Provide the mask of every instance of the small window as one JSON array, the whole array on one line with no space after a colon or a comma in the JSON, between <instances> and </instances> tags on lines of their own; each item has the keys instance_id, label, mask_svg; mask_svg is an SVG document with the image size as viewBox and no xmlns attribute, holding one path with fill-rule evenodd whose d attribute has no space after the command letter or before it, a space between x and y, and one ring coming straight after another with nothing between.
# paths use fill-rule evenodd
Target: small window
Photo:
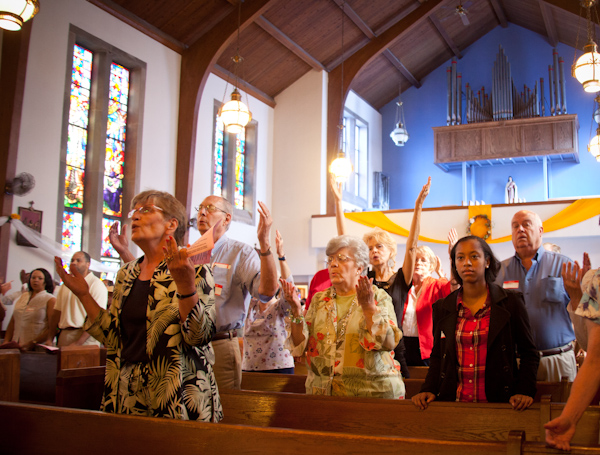
<instances>
[{"instance_id":1,"label":"small window","mask_svg":"<svg viewBox=\"0 0 600 455\"><path fill-rule=\"evenodd\" d=\"M351 210L368 208L368 124L347 110L344 115L343 144L344 152L349 160L352 162L354 172L344 186L344 207Z\"/></svg>"}]
</instances>

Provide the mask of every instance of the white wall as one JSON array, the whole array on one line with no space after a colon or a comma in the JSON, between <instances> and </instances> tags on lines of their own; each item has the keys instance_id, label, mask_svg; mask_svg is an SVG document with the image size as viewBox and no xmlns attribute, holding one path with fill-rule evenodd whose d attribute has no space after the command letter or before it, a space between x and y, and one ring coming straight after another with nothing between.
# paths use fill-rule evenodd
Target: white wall
<instances>
[{"instance_id":1,"label":"white wall","mask_svg":"<svg viewBox=\"0 0 600 455\"><path fill-rule=\"evenodd\" d=\"M202 95L198 116L197 137L194 168L194 175L192 203L193 207L197 207L203 199L212 193L212 167L214 111L215 100L222 103L224 92L228 101L234 87L228 83L226 92L226 81L212 74L208 79ZM273 134L274 112L272 108L251 96L247 98L246 92L240 91L243 101L248 103L253 119L258 122L257 133L257 151L256 196L258 201L264 202L271 209L272 201L271 197L273 166ZM256 233L258 218L256 213L253 226L233 221L227 235L251 245L258 244ZM199 236L199 231L192 229L190 233L190 242L195 241Z\"/></svg>"},{"instance_id":2,"label":"white wall","mask_svg":"<svg viewBox=\"0 0 600 455\"><path fill-rule=\"evenodd\" d=\"M292 272L299 282L310 279L315 272L323 268L324 248L311 248L311 219L312 215L325 213L328 180L326 144L327 106L327 72L310 71L276 98L274 137L273 182L273 201L274 227L280 230L284 238L286 255ZM369 203L372 198L372 171L381 169L381 115L351 91L347 98L346 107L369 124L370 161L369 166ZM324 234L330 238L336 235L335 227Z\"/></svg>"},{"instance_id":3,"label":"white wall","mask_svg":"<svg viewBox=\"0 0 600 455\"><path fill-rule=\"evenodd\" d=\"M180 69L181 56L85 1L77 0L45 0L33 21L28 60L16 173L28 172L36 178L36 188L25 197L15 197L12 210L15 214L20 206L28 206L28 201L35 201L34 208L43 211L42 234L55 240L56 229L62 222L57 216L57 205L60 201L59 186L63 177L59 172L65 80L67 76L68 39L70 23L147 63L145 101L143 115L141 170L138 180L140 190L150 187L173 192L174 188ZM37 267L52 269L51 257L37 249L18 246L12 240L8 252L8 279L18 283L20 269L30 270Z\"/></svg>"}]
</instances>

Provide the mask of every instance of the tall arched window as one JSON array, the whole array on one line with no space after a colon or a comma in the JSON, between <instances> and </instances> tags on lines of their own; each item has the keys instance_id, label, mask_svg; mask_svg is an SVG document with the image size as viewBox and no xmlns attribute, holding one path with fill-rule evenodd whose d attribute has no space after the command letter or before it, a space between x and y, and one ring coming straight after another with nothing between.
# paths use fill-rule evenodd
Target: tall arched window
<instances>
[{"instance_id":1,"label":"tall arched window","mask_svg":"<svg viewBox=\"0 0 600 455\"><path fill-rule=\"evenodd\" d=\"M219 104L215 104L214 129L213 170L213 177L212 194L224 197L230 201L234 207L233 220L252 224L256 208L255 190L256 160L256 139L257 123L253 120L239 133L235 134L226 132L218 114Z\"/></svg>"},{"instance_id":2,"label":"tall arched window","mask_svg":"<svg viewBox=\"0 0 600 455\"><path fill-rule=\"evenodd\" d=\"M64 181L61 239L63 244L71 249L87 251L92 257L112 266L117 270L120 262L117 254L108 241L108 233L112 223L122 221L134 192L138 143L135 129L133 135L129 134L128 125L133 121L139 128L141 105L140 97L143 92L145 64L72 26L70 50L72 54L69 76L68 105L65 132L63 142L65 146Z\"/></svg>"}]
</instances>

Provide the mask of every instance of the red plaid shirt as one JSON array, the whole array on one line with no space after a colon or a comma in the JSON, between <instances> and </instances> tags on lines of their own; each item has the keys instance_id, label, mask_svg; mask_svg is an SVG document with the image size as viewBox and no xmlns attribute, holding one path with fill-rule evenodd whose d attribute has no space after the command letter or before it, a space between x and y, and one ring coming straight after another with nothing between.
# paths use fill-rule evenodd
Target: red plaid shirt
<instances>
[{"instance_id":1,"label":"red plaid shirt","mask_svg":"<svg viewBox=\"0 0 600 455\"><path fill-rule=\"evenodd\" d=\"M488 294L483 308L473 315L470 310L463 305L462 290L458 293L457 302L457 309L458 313L456 329L456 345L458 365L458 376L457 401L470 402L487 402L485 391L485 371L487 352L487 344L490 320L490 295L488 286Z\"/></svg>"}]
</instances>

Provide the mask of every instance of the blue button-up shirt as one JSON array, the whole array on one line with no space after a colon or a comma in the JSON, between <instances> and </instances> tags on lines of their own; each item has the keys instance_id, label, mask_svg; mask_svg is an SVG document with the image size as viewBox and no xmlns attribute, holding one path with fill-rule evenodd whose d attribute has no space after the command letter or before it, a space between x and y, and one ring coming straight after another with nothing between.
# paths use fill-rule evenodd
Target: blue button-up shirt
<instances>
[{"instance_id":1,"label":"blue button-up shirt","mask_svg":"<svg viewBox=\"0 0 600 455\"><path fill-rule=\"evenodd\" d=\"M545 350L563 346L574 340L575 336L567 308L570 299L564 288L561 272L562 264L572 262L569 258L561 254L546 251L541 245L532 261L530 269L526 270L517 254L502 262L500 271L496 279L496 284L508 288L512 287L506 283L513 281L518 281L518 288L523 294L531 325L534 342L539 350Z\"/></svg>"}]
</instances>

